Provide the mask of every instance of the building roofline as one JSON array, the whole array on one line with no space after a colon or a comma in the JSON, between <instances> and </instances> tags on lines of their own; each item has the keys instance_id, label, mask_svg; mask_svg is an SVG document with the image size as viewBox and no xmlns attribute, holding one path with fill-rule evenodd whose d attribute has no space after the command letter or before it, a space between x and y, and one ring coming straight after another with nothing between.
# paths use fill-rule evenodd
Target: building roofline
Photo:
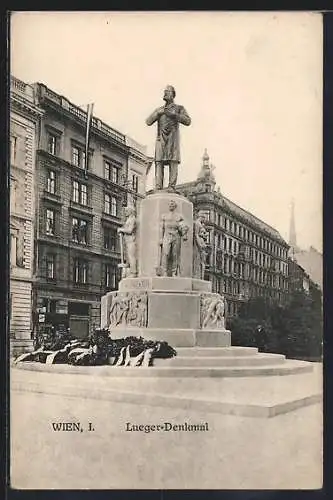
<instances>
[{"instance_id":1,"label":"building roofline","mask_svg":"<svg viewBox=\"0 0 333 500\"><path fill-rule=\"evenodd\" d=\"M252 213L237 204L225 196L221 193L213 192L212 194L216 195L222 202L225 201L231 205L229 208L233 211L233 206L240 210L243 214L235 214L242 216L242 215L246 216L246 215L251 217L256 220L252 221L255 223L257 222L265 226L264 230L265 229L271 233L272 231L274 237L277 238L289 248L289 245L275 228L268 224ZM189 181L189 182L178 184L178 188L184 188L194 186L197 184L197 181ZM205 194L204 192L201 194Z\"/></svg>"},{"instance_id":2,"label":"building roofline","mask_svg":"<svg viewBox=\"0 0 333 500\"><path fill-rule=\"evenodd\" d=\"M96 133L101 133L108 136L128 149L128 150L133 152L144 160L147 156L145 152L147 148L147 146L140 144L128 135L121 132L117 129L109 125L95 115L92 116L92 130ZM75 104L66 97L56 92L52 89L42 82L36 82L30 86L38 89L40 98L41 89L43 89L46 94L47 99L77 118L81 121L85 122L87 119L87 112L79 106Z\"/></svg>"}]
</instances>

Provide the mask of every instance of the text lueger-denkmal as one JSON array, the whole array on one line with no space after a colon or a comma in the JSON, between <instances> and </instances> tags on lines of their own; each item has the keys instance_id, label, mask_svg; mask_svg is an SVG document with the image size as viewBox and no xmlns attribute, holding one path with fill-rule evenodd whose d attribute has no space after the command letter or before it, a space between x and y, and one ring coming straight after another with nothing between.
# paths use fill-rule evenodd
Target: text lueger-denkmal
<instances>
[{"instance_id":1,"label":"text lueger-denkmal","mask_svg":"<svg viewBox=\"0 0 333 500\"><path fill-rule=\"evenodd\" d=\"M185 432L201 432L209 431L209 427L208 422L192 424L186 422L179 424L175 424L170 422L166 422L158 424L135 424L130 422L126 422L125 430L131 432L145 432L145 433L166 431Z\"/></svg>"}]
</instances>

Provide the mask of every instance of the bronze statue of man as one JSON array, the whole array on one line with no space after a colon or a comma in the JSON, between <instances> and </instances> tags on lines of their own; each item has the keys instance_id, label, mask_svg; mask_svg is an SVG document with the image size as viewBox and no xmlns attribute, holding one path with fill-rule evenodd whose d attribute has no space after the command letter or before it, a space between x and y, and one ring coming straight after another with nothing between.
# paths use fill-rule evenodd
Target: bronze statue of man
<instances>
[{"instance_id":1,"label":"bronze statue of man","mask_svg":"<svg viewBox=\"0 0 333 500\"><path fill-rule=\"evenodd\" d=\"M163 98L165 105L156 109L146 120L146 123L149 127L157 121L157 135L155 149L155 189L159 190L163 189L164 173L164 169L165 165L169 165L169 189L174 191L177 182L178 168L180 161L180 151L179 128L179 123L188 126L191 124L191 119L183 106L175 104L174 101L176 94L174 87L169 84L165 89Z\"/></svg>"}]
</instances>

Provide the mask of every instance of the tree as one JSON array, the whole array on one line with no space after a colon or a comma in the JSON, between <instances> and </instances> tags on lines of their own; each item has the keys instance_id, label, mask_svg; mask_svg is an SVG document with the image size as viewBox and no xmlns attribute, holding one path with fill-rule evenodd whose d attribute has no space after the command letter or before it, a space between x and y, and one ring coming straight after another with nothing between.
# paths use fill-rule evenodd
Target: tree
<instances>
[{"instance_id":1,"label":"tree","mask_svg":"<svg viewBox=\"0 0 333 500\"><path fill-rule=\"evenodd\" d=\"M263 352L281 353L291 358L320 360L322 352L322 318L321 297L316 294L307 294L302 291L296 291L290 295L290 300L286 306L271 304L263 298L251 299L241 306L238 317L230 319L227 324L232 333L232 339L233 345L237 345L258 347Z\"/></svg>"}]
</instances>

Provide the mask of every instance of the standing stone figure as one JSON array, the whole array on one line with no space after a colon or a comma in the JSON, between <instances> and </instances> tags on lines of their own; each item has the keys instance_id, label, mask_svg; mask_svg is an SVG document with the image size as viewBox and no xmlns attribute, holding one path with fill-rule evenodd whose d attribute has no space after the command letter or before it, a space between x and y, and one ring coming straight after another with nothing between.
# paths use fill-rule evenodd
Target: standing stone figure
<instances>
[{"instance_id":1,"label":"standing stone figure","mask_svg":"<svg viewBox=\"0 0 333 500\"><path fill-rule=\"evenodd\" d=\"M183 106L175 104L174 100L176 93L173 86L168 85L165 90L163 98L165 105L155 110L146 120L146 123L149 127L157 121L157 136L155 148L155 189L159 190L163 189L164 173L164 166L169 164L169 189L174 191L177 182L178 166L180 160L179 123L188 126L191 124L191 119Z\"/></svg>"},{"instance_id":2,"label":"standing stone figure","mask_svg":"<svg viewBox=\"0 0 333 500\"><path fill-rule=\"evenodd\" d=\"M124 251L126 263L126 266L128 270L127 277L135 277L137 272L136 247L136 219L135 212L134 208L130 207L126 207L124 211L125 216L126 220L123 226L117 229L118 231L124 239Z\"/></svg>"},{"instance_id":3,"label":"standing stone figure","mask_svg":"<svg viewBox=\"0 0 333 500\"><path fill-rule=\"evenodd\" d=\"M180 276L180 266L181 242L187 240L188 227L185 223L181 214L175 212L177 205L175 201L171 200L169 203L169 212L162 215L160 231L160 260L161 274L164 276Z\"/></svg>"},{"instance_id":4,"label":"standing stone figure","mask_svg":"<svg viewBox=\"0 0 333 500\"><path fill-rule=\"evenodd\" d=\"M200 210L193 224L193 277L195 278L204 279L207 253L206 251L208 232L205 227L206 217L204 211Z\"/></svg>"}]
</instances>

